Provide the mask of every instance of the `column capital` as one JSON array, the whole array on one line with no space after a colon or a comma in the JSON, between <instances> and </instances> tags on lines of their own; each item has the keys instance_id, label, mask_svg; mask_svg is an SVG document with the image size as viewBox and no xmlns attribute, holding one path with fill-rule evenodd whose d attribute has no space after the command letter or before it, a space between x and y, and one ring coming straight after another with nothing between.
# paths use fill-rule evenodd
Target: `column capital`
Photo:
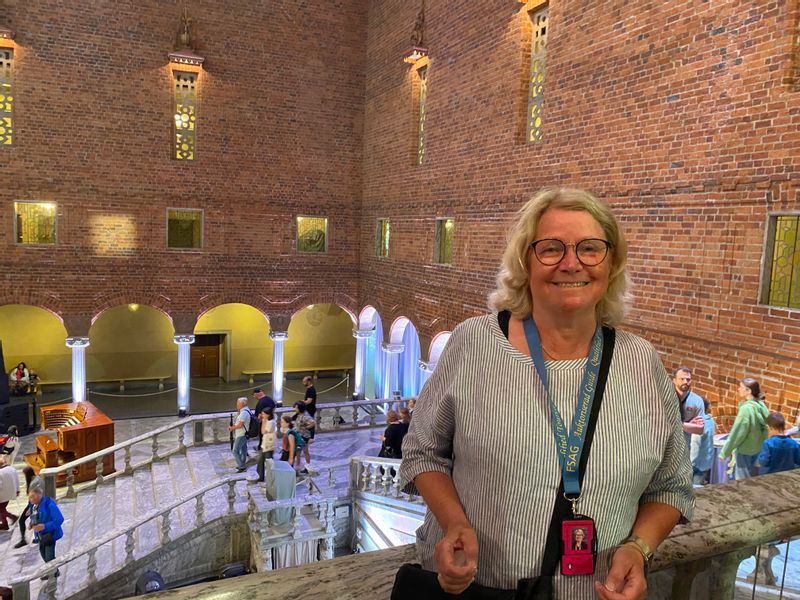
<instances>
[{"instance_id":1,"label":"column capital","mask_svg":"<svg viewBox=\"0 0 800 600\"><path fill-rule=\"evenodd\" d=\"M398 354L403 352L405 348L404 344L382 343L382 348L385 352L390 353L394 353Z\"/></svg>"},{"instance_id":2,"label":"column capital","mask_svg":"<svg viewBox=\"0 0 800 600\"><path fill-rule=\"evenodd\" d=\"M78 347L86 347L90 345L90 338L87 336L71 336L66 338L66 346L71 348Z\"/></svg>"},{"instance_id":3,"label":"column capital","mask_svg":"<svg viewBox=\"0 0 800 600\"><path fill-rule=\"evenodd\" d=\"M419 360L418 367L422 370L426 372L431 373L435 370L437 363L435 362L428 362L423 360Z\"/></svg>"},{"instance_id":4,"label":"column capital","mask_svg":"<svg viewBox=\"0 0 800 600\"><path fill-rule=\"evenodd\" d=\"M173 336L173 340L175 344L193 344L195 340L195 336L192 334L177 334Z\"/></svg>"},{"instance_id":5,"label":"column capital","mask_svg":"<svg viewBox=\"0 0 800 600\"><path fill-rule=\"evenodd\" d=\"M271 340L276 341L284 341L288 339L288 331L270 331L269 336Z\"/></svg>"},{"instance_id":6,"label":"column capital","mask_svg":"<svg viewBox=\"0 0 800 600\"><path fill-rule=\"evenodd\" d=\"M367 330L353 329L352 332L353 337L357 339L367 339L371 337L374 333L374 329Z\"/></svg>"}]
</instances>

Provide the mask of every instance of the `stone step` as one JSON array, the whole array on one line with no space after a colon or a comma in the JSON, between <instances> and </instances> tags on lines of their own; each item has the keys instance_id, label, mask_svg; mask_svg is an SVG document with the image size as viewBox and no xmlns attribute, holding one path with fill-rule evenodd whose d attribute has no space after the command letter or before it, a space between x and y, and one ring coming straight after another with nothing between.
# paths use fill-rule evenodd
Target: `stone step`
<instances>
[{"instance_id":1,"label":"stone step","mask_svg":"<svg viewBox=\"0 0 800 600\"><path fill-rule=\"evenodd\" d=\"M155 501L152 475L150 469L143 468L134 472L134 494L132 498L136 515L140 516L154 509L156 505ZM136 544L134 554L135 558L141 558L153 550L160 542L160 536L158 531L156 519L143 524L136 530L135 537Z\"/></svg>"},{"instance_id":2,"label":"stone step","mask_svg":"<svg viewBox=\"0 0 800 600\"><path fill-rule=\"evenodd\" d=\"M170 457L169 464L170 474L176 490L176 497L188 495L194 488L194 483L187 456L180 454L175 454ZM194 527L195 519L195 502L194 501L181 505L176 512L176 518L173 522L175 530L175 535L181 535Z\"/></svg>"},{"instance_id":3,"label":"stone step","mask_svg":"<svg viewBox=\"0 0 800 600\"><path fill-rule=\"evenodd\" d=\"M155 491L155 507L163 505L175 500L177 496L168 459L167 460L161 460L151 464L152 478L152 484ZM163 526L162 523L165 518L169 519L170 533L169 531L170 538L174 538L178 533L176 530L176 524L179 524L179 520L174 511L167 516L158 517L155 521L158 525L160 535Z\"/></svg>"},{"instance_id":4,"label":"stone step","mask_svg":"<svg viewBox=\"0 0 800 600\"><path fill-rule=\"evenodd\" d=\"M134 478L129 475L118 477L115 481L115 505L114 526L118 529L127 526L133 522L136 517L133 499L135 495L134 482ZM124 536L114 546L114 552L113 561L114 565L118 566L123 564L125 559L125 539Z\"/></svg>"},{"instance_id":5,"label":"stone step","mask_svg":"<svg viewBox=\"0 0 800 600\"><path fill-rule=\"evenodd\" d=\"M197 488L219 479L210 454L206 448L191 448L187 454L187 462L193 483L192 488ZM227 513L227 486L222 486L204 495L204 513L206 522Z\"/></svg>"}]
</instances>

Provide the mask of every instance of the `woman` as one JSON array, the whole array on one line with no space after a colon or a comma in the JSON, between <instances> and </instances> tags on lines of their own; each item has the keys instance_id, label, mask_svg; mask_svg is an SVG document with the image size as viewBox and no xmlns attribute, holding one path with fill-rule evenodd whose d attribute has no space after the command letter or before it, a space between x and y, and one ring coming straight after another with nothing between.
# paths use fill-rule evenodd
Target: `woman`
<instances>
[{"instance_id":1,"label":"woman","mask_svg":"<svg viewBox=\"0 0 800 600\"><path fill-rule=\"evenodd\" d=\"M20 362L9 374L9 381L10 391L16 395L23 395L27 389L30 378L29 372L24 362Z\"/></svg>"},{"instance_id":2,"label":"woman","mask_svg":"<svg viewBox=\"0 0 800 600\"><path fill-rule=\"evenodd\" d=\"M276 426L273 408L268 408L257 414L260 424L260 434L259 455L257 465L257 472L258 476L257 481L261 482L265 482L265 463L267 459L272 459L274 454L275 446Z\"/></svg>"},{"instance_id":3,"label":"woman","mask_svg":"<svg viewBox=\"0 0 800 600\"><path fill-rule=\"evenodd\" d=\"M573 538L572 547L572 551L580 551L587 550L588 546L586 540L586 531L581 528L575 528L572 533Z\"/></svg>"},{"instance_id":4,"label":"woman","mask_svg":"<svg viewBox=\"0 0 800 600\"><path fill-rule=\"evenodd\" d=\"M720 453L720 458L726 459L736 452L734 478L739 481L759 474L755 462L768 433L767 422L769 411L763 400L764 396L757 381L751 378L745 378L739 383L738 394L742 401L739 406L737 415L732 428Z\"/></svg>"},{"instance_id":5,"label":"woman","mask_svg":"<svg viewBox=\"0 0 800 600\"><path fill-rule=\"evenodd\" d=\"M430 510L417 533L417 553L424 569L437 571L441 587L448 593L459 594L473 581L494 588L517 589L518 581L535 578L551 553L545 551L560 497L562 474L547 392L531 353L546 372L549 394L571 436L577 432L571 423L578 407L578 391L596 363L600 325L615 327L624 318L626 295L626 243L608 207L583 190L553 189L541 192L522 208L512 229L490 305L497 313L469 319L455 328L435 370L420 394L405 442L400 478L405 491L419 490ZM690 519L694 503L689 462L673 386L654 347L640 338L619 330L616 334L607 382L575 512L593 518L600 557L595 575L545 576L530 585L552 585L558 598L640 599L646 594L644 567L651 554L681 518ZM511 414L510 426L487 426L488 415Z\"/></svg>"},{"instance_id":6,"label":"woman","mask_svg":"<svg viewBox=\"0 0 800 600\"><path fill-rule=\"evenodd\" d=\"M308 405L303 402L298 402L294 404L294 412L292 418L295 428L300 434L303 440L302 451L307 465L299 472L305 474L318 474L311 465L309 447L313 439L316 422L307 412ZM300 451L297 454L297 466L300 467Z\"/></svg>"},{"instance_id":7,"label":"woman","mask_svg":"<svg viewBox=\"0 0 800 600\"><path fill-rule=\"evenodd\" d=\"M407 426L401 422L397 412L390 409L387 413L387 421L388 425L380 439L382 443L382 447L379 456L386 458L402 459L402 443L407 431Z\"/></svg>"},{"instance_id":8,"label":"woman","mask_svg":"<svg viewBox=\"0 0 800 600\"><path fill-rule=\"evenodd\" d=\"M0 531L7 531L10 529L9 524L13 526L18 521L19 517L11 513L7 510L8 504L19 495L19 481L16 469L14 469L4 456L0 456Z\"/></svg>"},{"instance_id":9,"label":"woman","mask_svg":"<svg viewBox=\"0 0 800 600\"><path fill-rule=\"evenodd\" d=\"M294 427L291 416L284 414L281 418L281 430L283 438L281 460L288 462L294 467L295 461L302 447L302 437Z\"/></svg>"}]
</instances>

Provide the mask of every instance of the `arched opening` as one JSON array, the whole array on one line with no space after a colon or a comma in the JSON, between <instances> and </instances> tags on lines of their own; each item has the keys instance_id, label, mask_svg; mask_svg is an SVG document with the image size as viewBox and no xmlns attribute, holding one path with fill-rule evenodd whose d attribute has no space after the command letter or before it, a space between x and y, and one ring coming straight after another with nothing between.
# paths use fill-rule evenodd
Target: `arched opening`
<instances>
[{"instance_id":1,"label":"arched opening","mask_svg":"<svg viewBox=\"0 0 800 600\"><path fill-rule=\"evenodd\" d=\"M390 392L399 391L404 398L418 395L420 378L419 374L420 346L417 330L411 321L406 317L400 317L393 323L390 334L390 344L403 344L403 349L397 357L397 364L396 373L392 376L396 379L390 383Z\"/></svg>"},{"instance_id":2,"label":"arched opening","mask_svg":"<svg viewBox=\"0 0 800 600\"><path fill-rule=\"evenodd\" d=\"M421 390L423 386L437 366L441 354L449 340L452 332L448 331L443 331L436 334L432 340L429 349L429 358L426 364L426 368L421 371L419 389Z\"/></svg>"},{"instance_id":3,"label":"arched opening","mask_svg":"<svg viewBox=\"0 0 800 600\"><path fill-rule=\"evenodd\" d=\"M19 362L24 362L29 371L35 371L42 384L68 384L71 379L71 353L65 344L67 333L61 319L52 312L35 306L16 304L0 306L0 340L6 376Z\"/></svg>"},{"instance_id":4,"label":"arched opening","mask_svg":"<svg viewBox=\"0 0 800 600\"><path fill-rule=\"evenodd\" d=\"M373 335L366 339L365 352L365 366L364 397L372 399L382 396L383 386L384 360L385 353L380 350L383 340L382 322L380 316L375 308L367 305L362 311L359 317L359 329L363 331L370 330L374 331Z\"/></svg>"}]
</instances>

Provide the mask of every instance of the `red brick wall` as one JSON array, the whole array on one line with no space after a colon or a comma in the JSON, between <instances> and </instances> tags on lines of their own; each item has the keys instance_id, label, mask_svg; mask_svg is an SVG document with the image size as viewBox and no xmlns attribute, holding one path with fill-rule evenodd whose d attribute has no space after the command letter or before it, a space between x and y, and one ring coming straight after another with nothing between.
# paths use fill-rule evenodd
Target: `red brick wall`
<instances>
[{"instance_id":1,"label":"red brick wall","mask_svg":"<svg viewBox=\"0 0 800 600\"><path fill-rule=\"evenodd\" d=\"M0 303L21 302L45 306L64 315L95 316L99 310L123 302L137 302L191 315L226 301L245 301L271 314L286 313L310 303L336 300L354 311L358 284L358 212L360 208L366 11L362 0L336 0L321 9L313 3L284 0L270 3L192 1L189 5L198 51L207 61L199 80L197 160L189 164L172 160L172 76L166 61L180 24L181 2L110 0L74 3L8 0L6 24L16 30L15 101L16 145L0 149L0 268L3 280ZM13 242L13 200L55 200L59 206L57 247L20 247ZM166 250L166 207L203 208L205 248L199 252ZM295 253L295 215L329 216L329 251L325 256ZM135 225L135 232L114 234L103 219L126 219Z\"/></svg>"},{"instance_id":2,"label":"red brick wall","mask_svg":"<svg viewBox=\"0 0 800 600\"><path fill-rule=\"evenodd\" d=\"M793 421L800 406L800 313L758 305L759 280L767 211L800 210L800 95L793 83L792 35L800 12L798 2L778 1L766 5L750 1L663 3L638 0L622 3L570 0L551 4L548 46L544 144L523 144L530 26L518 3L507 0L426 3L426 40L430 49L426 163L419 167L412 165L414 72L400 60L415 20L417 3L386 0L369 4L364 150L364 193L361 236L362 302L378 305L385 323L406 312L427 337L485 308L485 296L492 290L512 213L539 188L549 185L583 186L610 201L630 240L630 264L636 302L626 327L656 343L668 368L684 362L696 370L696 388L717 405L716 413L734 414L736 381L747 374L762 379L771 407L781 407ZM434 217L456 217L454 266L433 266ZM374 257L375 219L391 219L390 259Z\"/></svg>"}]
</instances>

